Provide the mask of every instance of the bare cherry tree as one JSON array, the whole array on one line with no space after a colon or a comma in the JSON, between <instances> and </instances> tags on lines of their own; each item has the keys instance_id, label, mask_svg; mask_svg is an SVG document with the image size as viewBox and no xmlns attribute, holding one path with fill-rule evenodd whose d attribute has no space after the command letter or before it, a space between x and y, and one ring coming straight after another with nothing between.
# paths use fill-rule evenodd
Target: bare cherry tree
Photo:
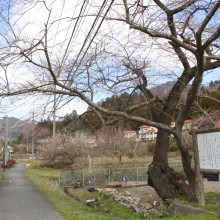
<instances>
[{"instance_id":1,"label":"bare cherry tree","mask_svg":"<svg viewBox=\"0 0 220 220\"><path fill-rule=\"evenodd\" d=\"M52 140L50 139L46 142L45 143L38 146L37 156L42 159L43 159L49 162L45 165L49 165L48 166L76 169L82 169L87 161L88 154L87 151L88 146L87 141L85 134L81 133L75 133L75 135L61 134L57 134L56 139L56 149L52 149Z\"/></svg>"},{"instance_id":2,"label":"bare cherry tree","mask_svg":"<svg viewBox=\"0 0 220 220\"><path fill-rule=\"evenodd\" d=\"M76 9L76 15L70 17L61 11L57 16L53 17L53 4L59 0L48 3L44 0L34 6L41 4L41 8L47 16L37 33L28 37L24 34L25 27L22 29L17 27L17 22L13 27L10 19L6 20L11 37L3 36L5 47L3 51L5 65L12 63L19 73L24 73L25 79L22 83L9 82L7 87L1 87L1 96L17 95L27 93L60 94L64 97L68 97L68 101L75 97L82 100L103 119L102 115L107 115L110 119L117 120L118 117L157 127L158 133L154 155L152 163L149 167L149 177L151 183L162 198L172 198L182 194L188 195L190 199L195 199L195 173L191 161L191 157L185 143L182 128L185 120L196 98L205 73L220 67L219 44L219 34L220 30L219 15L220 1L206 0L175 1L145 0L121 0L97 2L91 5L92 11L86 13L86 1L81 5L73 5L71 9ZM145 96L145 100L132 105L128 101L120 100L121 104L116 110L110 106L100 106L97 101L110 94L117 96L123 92L127 92L131 96L137 91ZM188 185L179 173L170 168L167 153L168 153L170 133L174 136L181 154L184 171L188 181ZM160 97L152 93L152 85L168 80L173 82L166 96ZM132 112L145 106L150 114L148 118L133 116ZM92 24L81 32L77 32L79 23L85 18L90 19L83 21ZM85 34L82 42L77 38L81 33ZM171 120L176 122L175 128L170 128ZM65 9L65 3L60 5ZM183 94L186 94L183 102Z\"/></svg>"},{"instance_id":3,"label":"bare cherry tree","mask_svg":"<svg viewBox=\"0 0 220 220\"><path fill-rule=\"evenodd\" d=\"M99 155L114 157L118 159L118 161L122 161L122 157L123 157L136 154L135 153L135 141L124 137L124 133L122 129L118 129L110 126L111 127L103 127L97 134L97 143L98 147L95 151L99 151Z\"/></svg>"}]
</instances>

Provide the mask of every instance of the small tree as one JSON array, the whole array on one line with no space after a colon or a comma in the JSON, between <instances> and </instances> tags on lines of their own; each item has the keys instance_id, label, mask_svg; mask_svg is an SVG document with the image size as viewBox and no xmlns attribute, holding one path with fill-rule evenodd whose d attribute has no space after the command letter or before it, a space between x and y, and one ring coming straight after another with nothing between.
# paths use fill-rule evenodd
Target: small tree
<instances>
[{"instance_id":1,"label":"small tree","mask_svg":"<svg viewBox=\"0 0 220 220\"><path fill-rule=\"evenodd\" d=\"M116 128L112 126L107 126L109 127L104 127L97 133L98 141L98 147L101 154L102 155L108 156L115 157L119 160L117 161L122 161L122 157L125 156L134 157L135 155L135 141L129 139L124 137L124 133L123 130Z\"/></svg>"},{"instance_id":2,"label":"small tree","mask_svg":"<svg viewBox=\"0 0 220 220\"><path fill-rule=\"evenodd\" d=\"M73 135L63 134L57 134L56 137L56 143L55 150L52 146L52 140L48 140L50 141L38 147L38 154L37 156L44 159L48 161L48 166L68 168L75 169L82 169L85 164L85 158L88 156L86 150L87 145L85 135L81 133L77 133Z\"/></svg>"}]
</instances>

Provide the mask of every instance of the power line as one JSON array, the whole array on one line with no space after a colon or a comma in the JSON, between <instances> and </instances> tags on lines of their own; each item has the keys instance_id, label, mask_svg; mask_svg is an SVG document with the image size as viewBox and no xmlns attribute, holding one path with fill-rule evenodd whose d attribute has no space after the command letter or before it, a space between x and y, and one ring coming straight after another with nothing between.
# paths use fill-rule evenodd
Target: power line
<instances>
[{"instance_id":1,"label":"power line","mask_svg":"<svg viewBox=\"0 0 220 220\"><path fill-rule=\"evenodd\" d=\"M76 29L78 24L82 17L82 14L85 10L87 6L87 4L86 6L87 0L84 0L82 5L80 9L80 11L74 26L71 34L70 39L65 50L63 58L61 62L61 67L65 59L70 45L74 35Z\"/></svg>"},{"instance_id":2,"label":"power line","mask_svg":"<svg viewBox=\"0 0 220 220\"><path fill-rule=\"evenodd\" d=\"M68 27L67 30L66 34L63 41L62 45L60 49L60 56L61 54L62 49L64 46L64 42L66 41L70 28L72 24L73 18L71 22L70 22ZM75 8L72 14L72 19L73 17L74 16L76 11L76 9L77 7L76 8L75 6ZM63 57L62 61L63 60L61 63L61 68L65 59L65 57ZM80 3L79 2L79 0L78 0L76 4L76 6ZM64 56L66 56L65 54L68 52L64 53Z\"/></svg>"},{"instance_id":3,"label":"power line","mask_svg":"<svg viewBox=\"0 0 220 220\"><path fill-rule=\"evenodd\" d=\"M107 0L105 0L102 5L90 29L90 30L87 35L79 52L70 70L70 75L73 70L73 69L77 63L80 56L87 42L87 41L92 33L92 32L96 25L107 3ZM90 41L89 45L88 45L86 50L85 50L84 54L79 63L76 70L77 71L83 59L88 51L88 50L97 34L107 14L110 8L114 1L115 0L112 0L111 3L106 11L106 12L103 17L101 21L92 38Z\"/></svg>"},{"instance_id":4,"label":"power line","mask_svg":"<svg viewBox=\"0 0 220 220\"><path fill-rule=\"evenodd\" d=\"M73 43L74 41L75 43L75 39L79 36L79 32L81 32L81 30L85 22L86 18L86 9L88 13L89 12L91 5L88 7L88 3L84 9L83 14L79 15L78 18L80 18L79 23L76 28L74 35L69 43L70 43L69 47L72 47Z\"/></svg>"},{"instance_id":5,"label":"power line","mask_svg":"<svg viewBox=\"0 0 220 220\"><path fill-rule=\"evenodd\" d=\"M55 43L57 35L59 29L62 16L65 4L65 0L63 2L63 3L60 16L57 27L57 30L56 31L54 40L51 52L52 55L53 51L53 50Z\"/></svg>"}]
</instances>

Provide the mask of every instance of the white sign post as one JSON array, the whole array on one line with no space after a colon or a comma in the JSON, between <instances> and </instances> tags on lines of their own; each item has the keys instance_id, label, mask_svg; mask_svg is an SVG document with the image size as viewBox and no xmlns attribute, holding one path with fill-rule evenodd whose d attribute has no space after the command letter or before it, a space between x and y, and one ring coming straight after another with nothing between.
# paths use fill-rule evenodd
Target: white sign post
<instances>
[{"instance_id":1,"label":"white sign post","mask_svg":"<svg viewBox=\"0 0 220 220\"><path fill-rule=\"evenodd\" d=\"M198 147L199 151L200 165L200 169L207 170L211 170L212 172L219 171L220 173L220 131L215 131L217 132L203 133L198 133L197 136Z\"/></svg>"},{"instance_id":2,"label":"white sign post","mask_svg":"<svg viewBox=\"0 0 220 220\"><path fill-rule=\"evenodd\" d=\"M203 181L202 180L200 171L206 171L214 173L220 173L220 129L208 129L210 130L197 131L193 131L193 138L195 153L195 165L196 179L196 183L197 195L199 204L204 206L205 204L204 191Z\"/></svg>"}]
</instances>

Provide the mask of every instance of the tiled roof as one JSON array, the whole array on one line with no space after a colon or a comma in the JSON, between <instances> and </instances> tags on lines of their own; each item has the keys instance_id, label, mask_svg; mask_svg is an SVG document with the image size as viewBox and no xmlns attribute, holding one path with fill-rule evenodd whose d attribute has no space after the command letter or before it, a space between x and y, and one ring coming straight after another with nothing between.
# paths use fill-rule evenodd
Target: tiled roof
<instances>
[{"instance_id":1,"label":"tiled roof","mask_svg":"<svg viewBox=\"0 0 220 220\"><path fill-rule=\"evenodd\" d=\"M151 127L147 125L143 125L138 128L146 128Z\"/></svg>"},{"instance_id":2,"label":"tiled roof","mask_svg":"<svg viewBox=\"0 0 220 220\"><path fill-rule=\"evenodd\" d=\"M158 131L154 129L150 129L145 132L147 133L154 133Z\"/></svg>"},{"instance_id":3,"label":"tiled roof","mask_svg":"<svg viewBox=\"0 0 220 220\"><path fill-rule=\"evenodd\" d=\"M219 119L216 124L215 127L216 128L220 128L220 119Z\"/></svg>"},{"instance_id":4,"label":"tiled roof","mask_svg":"<svg viewBox=\"0 0 220 220\"><path fill-rule=\"evenodd\" d=\"M207 129L216 128L216 123L217 125L220 119L220 111L215 111L217 112L213 112L208 115L203 116L193 121L193 126L197 126L199 130L200 129Z\"/></svg>"},{"instance_id":5,"label":"tiled roof","mask_svg":"<svg viewBox=\"0 0 220 220\"><path fill-rule=\"evenodd\" d=\"M193 121L191 120L185 120L184 123L191 123Z\"/></svg>"}]
</instances>

